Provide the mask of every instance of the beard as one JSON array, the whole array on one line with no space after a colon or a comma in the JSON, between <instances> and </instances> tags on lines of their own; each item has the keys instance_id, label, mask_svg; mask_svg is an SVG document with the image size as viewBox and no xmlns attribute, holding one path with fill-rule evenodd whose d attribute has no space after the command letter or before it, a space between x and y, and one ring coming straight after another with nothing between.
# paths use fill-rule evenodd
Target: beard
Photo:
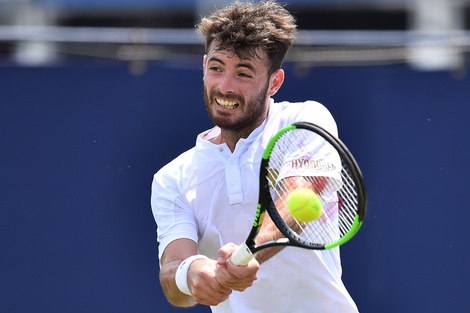
<instances>
[{"instance_id":1,"label":"beard","mask_svg":"<svg viewBox=\"0 0 470 313\"><path fill-rule=\"evenodd\" d=\"M259 90L253 97L246 99L240 95L226 95L217 90L213 90L209 93L205 85L204 86L204 98L206 109L212 122L217 126L224 130L238 132L242 132L246 130L252 130L261 124L261 122L267 117L266 100L269 84L268 80L264 87ZM240 106L244 108L244 113L242 116L238 116L235 120L232 120L230 113L222 114L218 111L217 115L211 108L211 102L215 102L216 97L233 100L237 102Z\"/></svg>"}]
</instances>

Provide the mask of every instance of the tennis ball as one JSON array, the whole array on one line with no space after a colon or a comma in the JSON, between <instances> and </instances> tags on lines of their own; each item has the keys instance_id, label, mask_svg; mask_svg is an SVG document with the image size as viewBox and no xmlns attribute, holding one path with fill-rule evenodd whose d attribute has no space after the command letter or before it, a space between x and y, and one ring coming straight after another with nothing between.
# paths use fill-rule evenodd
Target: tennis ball
<instances>
[{"instance_id":1,"label":"tennis ball","mask_svg":"<svg viewBox=\"0 0 470 313\"><path fill-rule=\"evenodd\" d=\"M305 223L313 221L319 218L322 214L322 205L319 196L312 190L308 188L300 188L291 192L288 196L287 201L287 205L290 212L293 217L300 222L304 222Z\"/></svg>"}]
</instances>

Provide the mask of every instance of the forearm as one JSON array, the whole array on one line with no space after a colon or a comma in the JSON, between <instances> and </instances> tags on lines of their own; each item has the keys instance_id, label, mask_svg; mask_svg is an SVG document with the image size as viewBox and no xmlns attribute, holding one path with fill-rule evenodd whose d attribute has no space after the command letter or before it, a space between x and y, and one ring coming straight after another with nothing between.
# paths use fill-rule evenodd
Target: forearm
<instances>
[{"instance_id":1,"label":"forearm","mask_svg":"<svg viewBox=\"0 0 470 313\"><path fill-rule=\"evenodd\" d=\"M178 249L182 246L181 242L173 244L164 252L162 265L160 272L160 283L167 299L171 304L180 307L189 307L198 303L206 305L214 306L226 300L229 296L231 292L230 288L223 287L217 280L216 274L217 270L217 262L213 260L194 254L183 253ZM171 260L164 256L172 256ZM187 287L183 282L187 281ZM176 258L175 254L180 254ZM181 260L184 256L185 260Z\"/></svg>"},{"instance_id":2,"label":"forearm","mask_svg":"<svg viewBox=\"0 0 470 313\"><path fill-rule=\"evenodd\" d=\"M266 214L262 227L256 239L257 245L267 242L271 241L275 241L285 237L279 230L272 220L268 214ZM261 264L275 255L285 248L285 246L279 246L277 247L273 247L266 249L264 249L257 253L256 257L257 261ZM285 209L281 211L278 211L284 221L290 226L292 230L299 233L301 229L298 224L288 211L289 210ZM285 208L285 206L280 203L276 205L279 208Z\"/></svg>"},{"instance_id":3,"label":"forearm","mask_svg":"<svg viewBox=\"0 0 470 313\"><path fill-rule=\"evenodd\" d=\"M256 238L257 245L267 242L277 240L284 237L272 221L270 217L266 213L262 227L259 233ZM261 264L269 259L284 249L283 245L278 247L273 247L259 251L256 255L257 261Z\"/></svg>"}]
</instances>

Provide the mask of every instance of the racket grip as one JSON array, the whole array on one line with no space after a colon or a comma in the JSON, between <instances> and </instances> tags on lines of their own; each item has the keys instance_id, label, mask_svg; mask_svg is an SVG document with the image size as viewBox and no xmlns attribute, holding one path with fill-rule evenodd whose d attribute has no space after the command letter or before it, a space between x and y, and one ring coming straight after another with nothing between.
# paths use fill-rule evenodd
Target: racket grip
<instances>
[{"instance_id":1,"label":"racket grip","mask_svg":"<svg viewBox=\"0 0 470 313\"><path fill-rule=\"evenodd\" d=\"M246 244L247 243L244 243L238 247L232 254L229 258L228 261L232 262L235 265L240 266L244 266L246 265L253 259L254 255Z\"/></svg>"}]
</instances>

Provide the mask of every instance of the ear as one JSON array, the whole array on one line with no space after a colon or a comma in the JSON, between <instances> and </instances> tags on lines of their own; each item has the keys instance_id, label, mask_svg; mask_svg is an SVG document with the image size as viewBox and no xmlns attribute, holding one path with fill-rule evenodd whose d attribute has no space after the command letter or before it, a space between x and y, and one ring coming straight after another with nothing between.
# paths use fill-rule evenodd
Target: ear
<instances>
[{"instance_id":1,"label":"ear","mask_svg":"<svg viewBox=\"0 0 470 313\"><path fill-rule=\"evenodd\" d=\"M205 54L203 58L203 68L205 71L205 69L207 62L207 55Z\"/></svg>"},{"instance_id":2,"label":"ear","mask_svg":"<svg viewBox=\"0 0 470 313\"><path fill-rule=\"evenodd\" d=\"M284 79L284 71L281 69L280 69L271 74L268 91L268 95L271 96L272 96L277 93L278 89L279 90L283 83Z\"/></svg>"}]
</instances>

